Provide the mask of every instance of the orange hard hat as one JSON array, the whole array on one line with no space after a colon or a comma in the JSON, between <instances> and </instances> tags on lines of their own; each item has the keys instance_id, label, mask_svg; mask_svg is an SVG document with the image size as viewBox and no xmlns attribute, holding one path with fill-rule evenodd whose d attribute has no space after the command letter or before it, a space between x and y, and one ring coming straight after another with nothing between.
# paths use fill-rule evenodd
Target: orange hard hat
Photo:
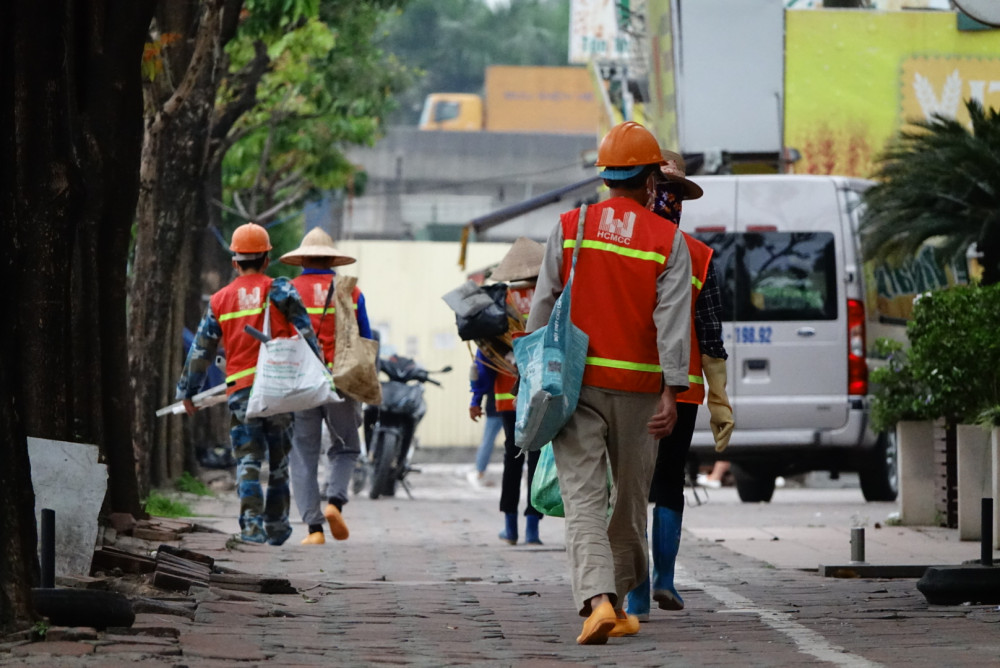
<instances>
[{"instance_id":1,"label":"orange hard hat","mask_svg":"<svg viewBox=\"0 0 1000 668\"><path fill-rule=\"evenodd\" d=\"M272 249L268 233L264 227L251 221L236 228L232 236L230 250L239 255L259 255Z\"/></svg>"},{"instance_id":2,"label":"orange hard hat","mask_svg":"<svg viewBox=\"0 0 1000 668\"><path fill-rule=\"evenodd\" d=\"M626 121L613 127L603 139L599 147L596 166L607 167L600 176L612 180L625 180L640 173L643 166L660 164L663 160L659 144L654 136L643 126L633 121Z\"/></svg>"}]
</instances>

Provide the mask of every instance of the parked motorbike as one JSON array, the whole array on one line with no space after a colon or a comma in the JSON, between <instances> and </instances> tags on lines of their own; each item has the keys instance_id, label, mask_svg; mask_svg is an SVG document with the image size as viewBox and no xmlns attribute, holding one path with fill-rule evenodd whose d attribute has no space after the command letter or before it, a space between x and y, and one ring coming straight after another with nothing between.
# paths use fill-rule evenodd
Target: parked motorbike
<instances>
[{"instance_id":1,"label":"parked motorbike","mask_svg":"<svg viewBox=\"0 0 1000 668\"><path fill-rule=\"evenodd\" d=\"M437 371L427 371L410 358L394 355L379 361L380 372L389 378L382 382L382 401L380 405L365 407L364 429L370 476L369 497L376 500L380 496L394 496L397 485L402 485L408 496L413 498L405 477L410 473L419 471L410 466L410 461L416 448L415 429L426 412L423 384L428 383L440 386L439 382L429 377L430 373L445 373L451 371L451 367L447 366Z\"/></svg>"}]
</instances>

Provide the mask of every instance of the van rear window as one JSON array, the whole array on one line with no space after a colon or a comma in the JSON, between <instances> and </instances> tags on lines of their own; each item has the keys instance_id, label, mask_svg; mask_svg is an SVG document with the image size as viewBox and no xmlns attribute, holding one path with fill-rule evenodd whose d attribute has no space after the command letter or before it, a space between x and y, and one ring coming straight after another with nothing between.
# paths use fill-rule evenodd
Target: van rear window
<instances>
[{"instance_id":1,"label":"van rear window","mask_svg":"<svg viewBox=\"0 0 1000 668\"><path fill-rule=\"evenodd\" d=\"M699 234L695 236L715 249L714 261L723 301L723 319L729 321L768 321L833 320L837 318L838 310L834 239L830 232L755 232L739 233Z\"/></svg>"}]
</instances>

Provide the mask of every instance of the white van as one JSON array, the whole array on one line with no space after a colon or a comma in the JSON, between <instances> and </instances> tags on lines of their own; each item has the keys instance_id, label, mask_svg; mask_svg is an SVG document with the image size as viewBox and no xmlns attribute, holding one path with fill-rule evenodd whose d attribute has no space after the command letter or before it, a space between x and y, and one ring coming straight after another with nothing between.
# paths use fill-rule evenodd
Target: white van
<instances>
[{"instance_id":1,"label":"white van","mask_svg":"<svg viewBox=\"0 0 1000 668\"><path fill-rule=\"evenodd\" d=\"M739 498L747 502L770 501L777 477L817 470L858 472L864 497L870 501L894 501L898 490L896 446L893 435L872 433L868 425L868 377L866 329L866 293L857 232L861 194L872 182L833 176L743 175L693 177L706 193L701 199L684 203L681 228L715 248L714 262L724 304L723 333L727 354L728 388L736 425L729 448L720 455L715 452L706 409L700 412L691 452L702 463L724 458L732 462Z\"/></svg>"}]
</instances>

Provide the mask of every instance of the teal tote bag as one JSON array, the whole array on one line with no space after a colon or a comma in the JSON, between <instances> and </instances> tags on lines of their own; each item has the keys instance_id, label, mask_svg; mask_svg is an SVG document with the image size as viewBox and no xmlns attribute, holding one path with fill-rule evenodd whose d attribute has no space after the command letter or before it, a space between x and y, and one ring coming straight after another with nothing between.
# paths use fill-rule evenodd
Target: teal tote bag
<instances>
[{"instance_id":1,"label":"teal tote bag","mask_svg":"<svg viewBox=\"0 0 1000 668\"><path fill-rule=\"evenodd\" d=\"M590 337L571 322L571 293L576 264L582 240L587 207L582 205L580 212L569 278L562 292L556 300L548 324L529 334L513 340L514 357L520 377L516 405L515 444L524 451L536 451L552 440L565 425L576 408L582 383Z\"/></svg>"}]
</instances>

